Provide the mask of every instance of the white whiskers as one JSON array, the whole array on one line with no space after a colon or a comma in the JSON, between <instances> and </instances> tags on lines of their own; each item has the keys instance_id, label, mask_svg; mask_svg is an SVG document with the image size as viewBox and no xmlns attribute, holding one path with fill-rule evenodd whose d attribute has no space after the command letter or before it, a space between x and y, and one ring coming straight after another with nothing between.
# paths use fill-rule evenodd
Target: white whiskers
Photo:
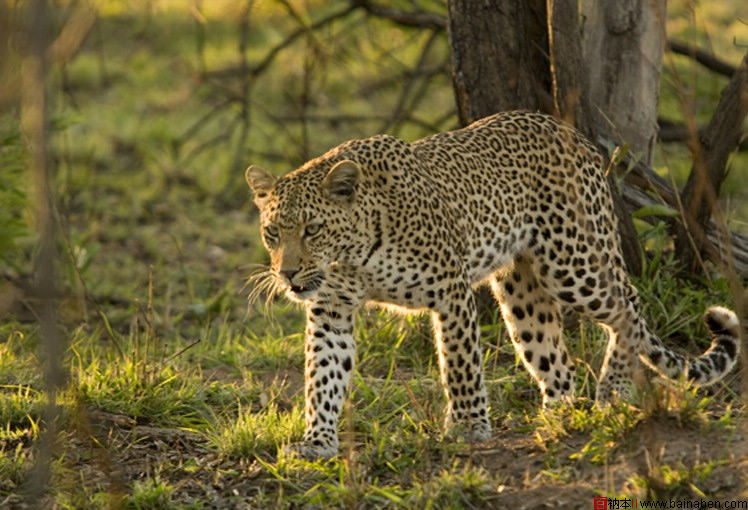
<instances>
[{"instance_id":1,"label":"white whiskers","mask_svg":"<svg viewBox=\"0 0 748 510\"><path fill-rule=\"evenodd\" d=\"M264 295L264 308L269 311L271 309L270 305L275 297L283 291L283 286L278 274L269 267L264 265L257 265L258 267L247 279L243 288L250 286L251 289L248 295L248 307L253 304Z\"/></svg>"}]
</instances>

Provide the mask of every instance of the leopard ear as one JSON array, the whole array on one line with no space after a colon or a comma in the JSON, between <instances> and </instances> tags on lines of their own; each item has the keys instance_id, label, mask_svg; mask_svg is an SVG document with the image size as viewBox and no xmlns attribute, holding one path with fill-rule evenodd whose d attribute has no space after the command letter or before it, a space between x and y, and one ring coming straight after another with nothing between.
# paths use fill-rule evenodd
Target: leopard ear
<instances>
[{"instance_id":1,"label":"leopard ear","mask_svg":"<svg viewBox=\"0 0 748 510\"><path fill-rule=\"evenodd\" d=\"M277 178L269 173L265 170L257 166L252 165L247 168L245 172L245 177L246 181L254 195L255 203L260 207L264 200L274 187L276 183Z\"/></svg>"},{"instance_id":2,"label":"leopard ear","mask_svg":"<svg viewBox=\"0 0 748 510\"><path fill-rule=\"evenodd\" d=\"M360 176L360 169L357 163L350 160L344 160L334 165L327 174L322 183L322 189L328 197L334 200L342 202L349 203L354 201L356 185Z\"/></svg>"}]
</instances>

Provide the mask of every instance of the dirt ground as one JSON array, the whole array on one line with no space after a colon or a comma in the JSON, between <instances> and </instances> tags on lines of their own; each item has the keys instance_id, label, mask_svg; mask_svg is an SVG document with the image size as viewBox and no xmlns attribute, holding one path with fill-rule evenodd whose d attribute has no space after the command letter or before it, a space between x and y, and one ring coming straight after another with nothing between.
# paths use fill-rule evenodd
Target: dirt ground
<instances>
[{"instance_id":1,"label":"dirt ground","mask_svg":"<svg viewBox=\"0 0 748 510\"><path fill-rule=\"evenodd\" d=\"M569 459L570 455L580 451L589 438L582 434L569 435L558 441L544 442L532 432L520 432L507 428L497 430L491 440L467 446L457 454L458 463L482 467L501 481L494 493L483 497L483 508L516 509L569 508L593 509L593 498L603 493L641 499L648 496L641 486L630 486L632 476L638 475L660 494L667 490L667 483L655 468L662 465L692 467L715 461L713 469L699 481L700 489L710 494L719 494L722 500L746 498L748 475L748 424L743 420L734 430L716 429L707 433L681 425L674 418L654 416L641 422L614 451L607 463L601 465ZM199 501L203 509L235 509L252 508L257 495L282 490L280 481L255 459L233 460L222 457L209 447L202 435L179 429L159 428L139 424L130 417L93 411L78 427L78 433L65 439L62 476L69 483L81 483L93 490L124 495L132 484L155 476L174 488L171 502L187 506ZM19 496L10 496L1 506L10 509L34 508ZM430 465L436 472L454 464L454 459L436 459ZM698 498L698 492L684 493L682 487L673 492L673 498L684 500Z\"/></svg>"}]
</instances>

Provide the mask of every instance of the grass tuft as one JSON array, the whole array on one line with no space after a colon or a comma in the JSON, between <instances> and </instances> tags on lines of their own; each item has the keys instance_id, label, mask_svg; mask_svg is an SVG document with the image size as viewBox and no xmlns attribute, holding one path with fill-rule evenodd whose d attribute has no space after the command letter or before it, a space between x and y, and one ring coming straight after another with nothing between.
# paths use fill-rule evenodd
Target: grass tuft
<instances>
[{"instance_id":1,"label":"grass tuft","mask_svg":"<svg viewBox=\"0 0 748 510\"><path fill-rule=\"evenodd\" d=\"M172 499L172 495L174 488L168 484L158 479L148 479L141 481L136 481L133 485L131 496L124 503L122 508L126 510L178 510L184 508L182 505L177 505Z\"/></svg>"},{"instance_id":2,"label":"grass tuft","mask_svg":"<svg viewBox=\"0 0 748 510\"><path fill-rule=\"evenodd\" d=\"M249 410L240 411L238 417L234 419L219 419L219 423L215 431L210 430L206 434L211 443L224 455L236 458L243 458L256 456L267 458L275 454L279 445L300 440L304 430L304 422L303 409L297 405L289 411L280 411L275 404L271 404L260 412L253 412Z\"/></svg>"}]
</instances>

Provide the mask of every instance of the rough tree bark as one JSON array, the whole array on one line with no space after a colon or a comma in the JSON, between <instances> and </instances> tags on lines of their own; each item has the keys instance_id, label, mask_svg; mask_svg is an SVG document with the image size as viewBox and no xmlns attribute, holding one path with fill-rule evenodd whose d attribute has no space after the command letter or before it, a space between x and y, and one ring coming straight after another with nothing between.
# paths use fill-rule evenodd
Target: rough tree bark
<instances>
[{"instance_id":1,"label":"rough tree bark","mask_svg":"<svg viewBox=\"0 0 748 510\"><path fill-rule=\"evenodd\" d=\"M589 77L589 94L595 131L608 132L618 145L628 145L633 152L641 155L641 161L651 166L654 145L657 138L657 118L660 74L663 54L666 46L665 23L666 9L665 0L621 0L613 2L601 2L594 0L582 0L582 12L584 21L582 38L585 61L597 65L588 65Z\"/></svg>"},{"instance_id":2,"label":"rough tree bark","mask_svg":"<svg viewBox=\"0 0 748 510\"><path fill-rule=\"evenodd\" d=\"M449 39L452 52L453 83L460 122L465 125L477 119L500 111L522 108L552 113L551 79L549 65L544 53L547 49L547 36L544 2L535 1L523 2L505 2L501 0L489 0L478 3L467 0L449 0L448 5L449 16L448 23Z\"/></svg>"},{"instance_id":3,"label":"rough tree bark","mask_svg":"<svg viewBox=\"0 0 748 510\"><path fill-rule=\"evenodd\" d=\"M518 109L537 110L558 116L573 124L592 139L596 140L589 105L587 101L586 67L582 56L577 4L575 0L530 0L523 2L488 0L478 3L467 0L449 0L448 5L448 25L453 67L453 82L460 120L464 124L499 111ZM617 214L624 258L631 273L641 274L641 254L635 230L611 175L609 179Z\"/></svg>"},{"instance_id":4,"label":"rough tree bark","mask_svg":"<svg viewBox=\"0 0 748 510\"><path fill-rule=\"evenodd\" d=\"M693 157L693 165L680 199L683 209L684 223L675 228L676 238L676 250L688 271L699 271L697 251L706 252L712 249L707 236L707 225L719 194L721 184L725 177L728 157L740 142L742 124L748 113L748 51L728 84L722 92L716 109L706 129L701 134L694 130L689 144Z\"/></svg>"}]
</instances>

